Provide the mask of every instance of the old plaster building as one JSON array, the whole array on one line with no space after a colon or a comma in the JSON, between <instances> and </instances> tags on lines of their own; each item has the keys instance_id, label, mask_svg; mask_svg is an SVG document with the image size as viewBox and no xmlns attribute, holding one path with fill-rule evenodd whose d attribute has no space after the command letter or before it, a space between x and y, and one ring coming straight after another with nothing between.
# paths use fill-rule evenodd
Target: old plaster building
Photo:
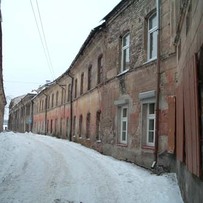
<instances>
[{"instance_id":1,"label":"old plaster building","mask_svg":"<svg viewBox=\"0 0 203 203\"><path fill-rule=\"evenodd\" d=\"M6 100L5 95L3 83L2 62L2 29L1 24L2 20L1 11L0 9L0 133L3 129L4 113L4 109L6 104ZM1 0L0 2L0 8L1 6Z\"/></svg>"},{"instance_id":2,"label":"old plaster building","mask_svg":"<svg viewBox=\"0 0 203 203\"><path fill-rule=\"evenodd\" d=\"M8 128L18 132L28 132L32 131L33 108L32 99L35 95L35 94L28 93L27 95L23 95L15 98L11 100L9 107L9 115Z\"/></svg>"},{"instance_id":3,"label":"old plaster building","mask_svg":"<svg viewBox=\"0 0 203 203\"><path fill-rule=\"evenodd\" d=\"M202 62L203 24L202 20L203 10L203 1L197 0L192 1L186 0L122 0L110 13L105 16L102 24L92 30L67 71L54 81L46 85L30 101L33 106L32 132L40 133L74 141L95 149L104 154L110 155L116 158L132 162L147 168L152 168L157 172L161 170L169 170L177 172L179 183L185 202L203 202L201 192L203 188L202 177L203 160L202 150L202 125L200 116L202 112L202 87L201 83L202 73Z\"/></svg>"}]
</instances>

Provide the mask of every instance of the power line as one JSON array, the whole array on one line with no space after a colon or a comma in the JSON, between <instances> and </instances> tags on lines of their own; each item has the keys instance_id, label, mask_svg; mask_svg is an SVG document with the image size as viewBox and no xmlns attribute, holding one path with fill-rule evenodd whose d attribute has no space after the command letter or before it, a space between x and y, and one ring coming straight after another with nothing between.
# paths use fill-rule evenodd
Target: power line
<instances>
[{"instance_id":1,"label":"power line","mask_svg":"<svg viewBox=\"0 0 203 203\"><path fill-rule=\"evenodd\" d=\"M44 39L45 45L47 52L49 60L51 66L51 70L54 76L54 71L52 61L50 55L49 48L48 47L46 38L44 30L44 26L43 25L41 16L39 7L38 0L36 0L37 8L40 21L41 26Z\"/></svg>"},{"instance_id":2,"label":"power line","mask_svg":"<svg viewBox=\"0 0 203 203\"><path fill-rule=\"evenodd\" d=\"M38 14L40 21L41 28L43 35L43 37L42 37L40 29L38 23L34 8L32 2L32 0L30 0L30 2L32 9L35 21L38 31L40 38L41 43L43 47L44 52L48 66L51 73L53 80L54 78L54 74L53 67L51 59L49 52L49 51L46 39L44 30L41 17L39 7L37 0L36 1Z\"/></svg>"}]
</instances>

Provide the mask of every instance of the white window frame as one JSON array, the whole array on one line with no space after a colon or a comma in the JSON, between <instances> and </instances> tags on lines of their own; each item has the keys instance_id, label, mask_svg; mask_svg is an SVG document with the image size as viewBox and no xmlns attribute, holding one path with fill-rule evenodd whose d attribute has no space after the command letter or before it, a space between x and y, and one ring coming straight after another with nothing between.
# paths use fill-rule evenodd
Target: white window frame
<instances>
[{"instance_id":1,"label":"white window frame","mask_svg":"<svg viewBox=\"0 0 203 203\"><path fill-rule=\"evenodd\" d=\"M155 146L155 126L156 122L155 115L155 108L154 110L154 114L150 114L149 112L150 106L150 104L154 104L154 109L155 107L155 103L153 102L149 102L151 103L147 103L147 137L146 142L147 146ZM149 122L150 120L154 120L154 126L153 130L149 130ZM150 142L149 139L149 133L152 132L154 133L153 142Z\"/></svg>"},{"instance_id":2,"label":"white window frame","mask_svg":"<svg viewBox=\"0 0 203 203\"><path fill-rule=\"evenodd\" d=\"M127 54L129 57L129 63L130 61L130 34L129 33L125 34L122 38L122 49L121 64L121 73L129 69L130 68L126 68L124 65L124 59L126 62L126 58L124 58L125 55L124 54L125 50L128 54ZM128 43L129 41L129 43L124 46L123 45L124 39L126 38L129 37Z\"/></svg>"},{"instance_id":3,"label":"white window frame","mask_svg":"<svg viewBox=\"0 0 203 203\"><path fill-rule=\"evenodd\" d=\"M156 35L156 40L155 38L152 42L150 39L150 35L154 33L157 33L157 30L158 29L157 25L153 27L150 29L150 21L155 15L156 21L157 23L155 24L159 23L157 21L157 14L156 12L151 15L150 16L148 19L148 46L147 50L148 48L147 53L148 61L155 60L157 57L157 34ZM155 56L151 56L153 57L149 56L151 55L151 50L150 48L152 43L156 46L155 49L156 47L155 54L156 52Z\"/></svg>"},{"instance_id":4,"label":"white window frame","mask_svg":"<svg viewBox=\"0 0 203 203\"><path fill-rule=\"evenodd\" d=\"M128 107L126 106L122 106L120 110L120 143L125 144L127 144L128 130ZM126 122L126 131L125 129L126 135L126 139L124 140L122 135L124 130L123 129L123 122ZM127 114L125 118L123 115L123 110L125 109L127 110Z\"/></svg>"}]
</instances>

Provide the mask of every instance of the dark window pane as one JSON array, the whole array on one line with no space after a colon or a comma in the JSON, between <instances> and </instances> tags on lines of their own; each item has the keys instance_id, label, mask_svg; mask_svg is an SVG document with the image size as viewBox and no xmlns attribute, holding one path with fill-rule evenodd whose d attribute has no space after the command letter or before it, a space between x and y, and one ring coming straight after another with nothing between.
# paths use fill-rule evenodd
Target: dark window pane
<instances>
[{"instance_id":1,"label":"dark window pane","mask_svg":"<svg viewBox=\"0 0 203 203\"><path fill-rule=\"evenodd\" d=\"M149 130L154 130L154 119L150 119L149 122Z\"/></svg>"},{"instance_id":2,"label":"dark window pane","mask_svg":"<svg viewBox=\"0 0 203 203\"><path fill-rule=\"evenodd\" d=\"M149 132L148 142L153 143L154 141L154 132Z\"/></svg>"},{"instance_id":3,"label":"dark window pane","mask_svg":"<svg viewBox=\"0 0 203 203\"><path fill-rule=\"evenodd\" d=\"M152 103L150 104L149 105L149 114L154 114L155 112L155 105L156 104Z\"/></svg>"}]
</instances>

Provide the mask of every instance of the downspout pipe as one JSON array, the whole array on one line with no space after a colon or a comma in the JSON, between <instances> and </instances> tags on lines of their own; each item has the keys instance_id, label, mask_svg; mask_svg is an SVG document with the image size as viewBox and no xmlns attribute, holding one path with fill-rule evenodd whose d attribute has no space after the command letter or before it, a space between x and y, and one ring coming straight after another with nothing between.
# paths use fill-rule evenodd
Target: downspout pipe
<instances>
[{"instance_id":1,"label":"downspout pipe","mask_svg":"<svg viewBox=\"0 0 203 203\"><path fill-rule=\"evenodd\" d=\"M34 115L34 111L33 113L34 109L34 102L35 101L31 100L31 132L33 132L33 127Z\"/></svg>"},{"instance_id":2,"label":"downspout pipe","mask_svg":"<svg viewBox=\"0 0 203 203\"><path fill-rule=\"evenodd\" d=\"M68 75L71 79L71 85L70 100L70 128L69 137L69 141L72 141L72 130L73 116L73 95L72 97L73 93L73 86L74 78L70 73L70 72L67 73Z\"/></svg>"},{"instance_id":3,"label":"downspout pipe","mask_svg":"<svg viewBox=\"0 0 203 203\"><path fill-rule=\"evenodd\" d=\"M42 92L42 93L45 97L45 130L44 134L47 135L47 99L48 95Z\"/></svg>"},{"instance_id":4,"label":"downspout pipe","mask_svg":"<svg viewBox=\"0 0 203 203\"><path fill-rule=\"evenodd\" d=\"M47 131L47 95L45 94L44 93L45 97L45 134L46 136L48 132Z\"/></svg>"},{"instance_id":5,"label":"downspout pipe","mask_svg":"<svg viewBox=\"0 0 203 203\"><path fill-rule=\"evenodd\" d=\"M67 85L62 85L57 82L55 83L61 88L63 93L62 94L64 93L63 97L62 96L63 101L62 99L61 104L63 104L63 117L65 121L65 107L66 105L64 100L66 100L64 98L66 98L66 91L65 86ZM63 128L61 133L61 130L60 131L62 138L63 138Z\"/></svg>"},{"instance_id":6,"label":"downspout pipe","mask_svg":"<svg viewBox=\"0 0 203 203\"><path fill-rule=\"evenodd\" d=\"M159 136L159 112L160 88L160 0L156 0L157 18L157 73L156 78L157 76L156 93L156 116L155 133L155 159L154 161L156 165L158 158Z\"/></svg>"}]
</instances>

